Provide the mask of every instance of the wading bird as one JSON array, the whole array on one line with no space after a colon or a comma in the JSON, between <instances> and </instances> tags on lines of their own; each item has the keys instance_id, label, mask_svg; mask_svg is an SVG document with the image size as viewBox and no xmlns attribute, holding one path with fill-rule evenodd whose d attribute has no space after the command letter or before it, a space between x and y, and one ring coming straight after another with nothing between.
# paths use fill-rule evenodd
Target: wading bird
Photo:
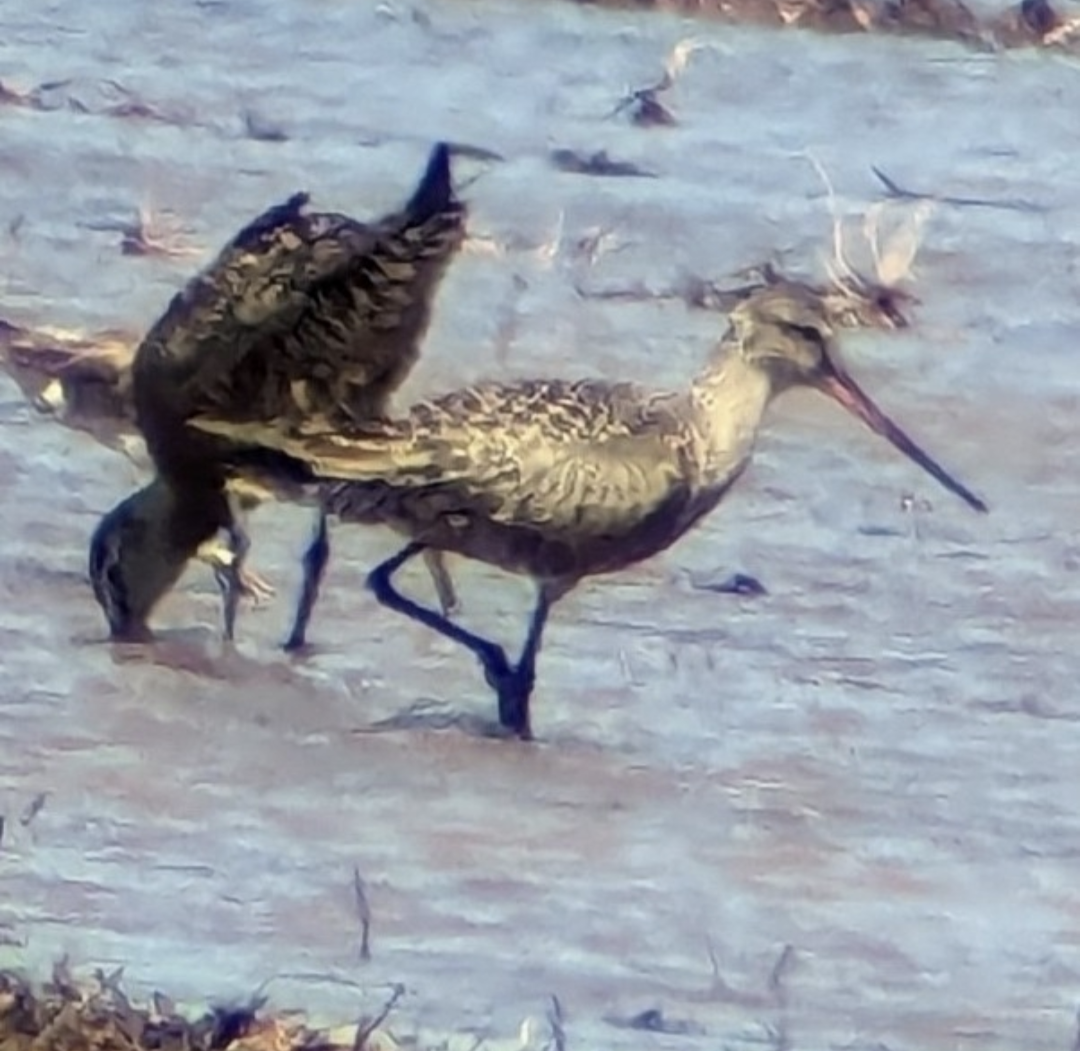
<instances>
[{"instance_id":1,"label":"wading bird","mask_svg":"<svg viewBox=\"0 0 1080 1051\"><path fill-rule=\"evenodd\" d=\"M524 739L531 736L529 703L543 631L552 606L586 577L623 569L666 549L716 507L747 466L766 409L776 396L795 386L809 386L828 394L977 511L987 511L985 503L940 467L872 402L838 361L820 300L797 286L779 286L752 294L733 310L728 331L687 390L675 393L654 392L628 383L545 381L479 384L415 406L403 418L349 430L333 429L296 435L256 422L241 429L207 418L194 425L250 443L250 450L237 453L237 464L268 458L318 490L326 510L349 522L386 524L411 538L403 550L370 573L369 583L378 601L467 647L479 660L497 697L501 725ZM429 550L454 552L534 579L538 593L520 659L512 664L501 647L402 595L394 588L393 575L409 559ZM303 622L311 612L301 604L297 619Z\"/></svg>"},{"instance_id":2,"label":"wading bird","mask_svg":"<svg viewBox=\"0 0 1080 1051\"><path fill-rule=\"evenodd\" d=\"M417 189L403 209L369 225L338 214L305 212L306 193L267 210L239 233L174 299L140 344L131 369L135 419L157 471L156 479L106 514L90 544L89 571L95 595L106 615L113 640L148 639L148 616L201 545L224 529L237 556L224 574L225 638L232 637L247 541L241 503L297 493L270 468L226 474L221 458L234 445L226 433L212 436L187 426L193 417L209 414L226 425L262 424L299 434L307 427L349 427L384 416L389 398L415 364L441 278L464 240L467 208L454 194L450 168L451 146L436 145ZM428 559L443 605L453 605L453 590L436 551ZM320 575L327 556L325 523L321 523L305 561L317 560Z\"/></svg>"}]
</instances>

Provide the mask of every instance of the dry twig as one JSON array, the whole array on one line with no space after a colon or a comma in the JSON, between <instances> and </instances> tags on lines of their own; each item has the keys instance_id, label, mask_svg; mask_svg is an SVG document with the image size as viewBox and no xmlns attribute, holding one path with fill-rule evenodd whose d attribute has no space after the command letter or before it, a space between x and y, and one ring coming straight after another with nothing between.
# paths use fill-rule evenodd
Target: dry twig
<instances>
[{"instance_id":1,"label":"dry twig","mask_svg":"<svg viewBox=\"0 0 1080 1051\"><path fill-rule=\"evenodd\" d=\"M631 91L621 99L609 116L614 116L629 109L632 122L640 126L671 126L677 124L677 120L668 108L659 100L658 95L669 90L685 69L691 56L708 45L694 38L684 38L676 43L665 59L663 76L655 84Z\"/></svg>"},{"instance_id":2,"label":"dry twig","mask_svg":"<svg viewBox=\"0 0 1080 1051\"><path fill-rule=\"evenodd\" d=\"M551 1029L554 1051L566 1051L567 1046L565 1028L565 1017L561 1003L557 996L552 994L547 1014L547 1018Z\"/></svg>"},{"instance_id":3,"label":"dry twig","mask_svg":"<svg viewBox=\"0 0 1080 1051\"><path fill-rule=\"evenodd\" d=\"M392 988L392 994L379 1012L369 1024L362 1019L358 1024L356 1035L352 1047L352 1051L366 1051L367 1043L370 1038L386 1019L399 1001L405 995L405 985L396 982Z\"/></svg>"},{"instance_id":4,"label":"dry twig","mask_svg":"<svg viewBox=\"0 0 1080 1051\"><path fill-rule=\"evenodd\" d=\"M137 219L134 223L125 225L121 231L121 252L126 255L169 257L186 257L201 256L204 249L187 242L179 232L177 223L172 220L166 222L164 214L155 214L149 207L139 206Z\"/></svg>"},{"instance_id":5,"label":"dry twig","mask_svg":"<svg viewBox=\"0 0 1080 1051\"><path fill-rule=\"evenodd\" d=\"M900 186L880 169L871 165L871 170L883 185L889 197L897 200L924 202L930 204L944 204L961 207L980 207L1036 213L1041 213L1047 210L1043 206L1017 198L994 199L923 193L910 190Z\"/></svg>"},{"instance_id":6,"label":"dry twig","mask_svg":"<svg viewBox=\"0 0 1080 1051\"><path fill-rule=\"evenodd\" d=\"M371 959L370 945L371 911L367 896L365 883L360 873L358 866L354 866L354 894L357 912L361 928L360 957L364 962Z\"/></svg>"},{"instance_id":7,"label":"dry twig","mask_svg":"<svg viewBox=\"0 0 1080 1051\"><path fill-rule=\"evenodd\" d=\"M20 825L27 828L44 807L48 796L47 792L43 791L35 795L25 807L19 819Z\"/></svg>"}]
</instances>

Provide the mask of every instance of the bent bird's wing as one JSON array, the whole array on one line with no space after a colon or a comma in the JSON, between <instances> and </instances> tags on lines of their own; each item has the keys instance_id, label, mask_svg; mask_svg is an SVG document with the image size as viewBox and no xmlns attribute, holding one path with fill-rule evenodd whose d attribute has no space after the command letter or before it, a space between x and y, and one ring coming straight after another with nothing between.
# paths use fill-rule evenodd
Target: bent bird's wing
<instances>
[{"instance_id":1,"label":"bent bird's wing","mask_svg":"<svg viewBox=\"0 0 1080 1051\"><path fill-rule=\"evenodd\" d=\"M363 393L374 386L376 401L399 383L416 356L415 345L427 327L429 302L445 266L463 240L466 209L453 195L447 146L438 145L433 152L421 183L403 209L369 225L334 213L306 213L307 194L298 194L266 211L238 233L207 268L189 282L147 334L136 356L135 395L141 422L152 428L156 417L174 421L205 413L236 421L302 420L318 414L364 414Z\"/></svg>"}]
</instances>

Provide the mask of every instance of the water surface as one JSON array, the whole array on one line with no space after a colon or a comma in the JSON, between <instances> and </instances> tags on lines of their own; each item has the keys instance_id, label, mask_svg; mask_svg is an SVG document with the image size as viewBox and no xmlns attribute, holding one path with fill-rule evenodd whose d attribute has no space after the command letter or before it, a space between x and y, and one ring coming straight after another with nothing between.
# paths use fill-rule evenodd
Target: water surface
<instances>
[{"instance_id":1,"label":"water surface","mask_svg":"<svg viewBox=\"0 0 1080 1051\"><path fill-rule=\"evenodd\" d=\"M110 650L83 574L87 538L98 516L139 483L138 471L114 453L31 415L3 382L0 463L6 542L0 565L0 808L8 817L0 865L0 932L24 947L0 947L0 962L42 969L61 951L189 999L245 993L268 978L274 1002L339 1020L378 1006L393 981L408 985L399 1023L510 1038L557 993L574 1047L757 1046L780 1030L794 1047L1067 1048L1080 978L1080 822L1075 801L1080 741L1074 650L1080 595L1076 238L1080 217L1070 150L1079 89L1072 63L1046 53L974 54L953 44L734 28L555 4L306 2L104 5L55 0L0 14L0 79L21 89L71 77L52 110L0 109L1 313L24 324L144 329L195 267L253 213L303 187L321 206L372 216L402 200L435 137L478 144L506 156L468 190L478 237L446 279L424 357L401 401L485 376L594 375L683 384L721 331L723 318L674 303L583 300L574 288L671 287L689 272L716 278L777 254L791 270L817 276L831 236L828 202L808 151L830 172L840 211L856 217L881 197L871 164L925 192L1028 202L1028 209L938 207L916 264L917 324L907 332L846 335L849 367L918 438L993 505L977 517L833 407L806 393L777 403L752 469L716 515L661 559L581 588L556 610L534 703L536 746L490 741L442 716L490 717L494 705L470 656L379 609L362 588L363 574L396 544L383 532L341 528L309 660L279 654L310 516L297 508L268 507L256 515L254 561L281 589L271 608L243 613L237 652L216 643L218 602L206 567L195 566L158 614L163 640L145 654ZM681 125L648 132L609 116L624 91L654 80L671 45L691 32L705 43L668 99ZM475 564L454 563L467 622L515 644L529 589ZM196 251L182 258L122 255L118 230L142 205ZM595 179L551 170L553 148L601 150L654 171L655 179ZM359 963L352 867L364 873L374 915L373 960ZM770 594L742 600L694 586L739 569L761 577ZM647 1037L611 1023L655 1006L688 1034ZM135 92L161 119L118 119L106 77ZM606 251L590 266L574 245L607 231ZM17 817L40 792L46 804L25 827ZM787 945L791 962L772 986L769 975Z\"/></svg>"}]
</instances>

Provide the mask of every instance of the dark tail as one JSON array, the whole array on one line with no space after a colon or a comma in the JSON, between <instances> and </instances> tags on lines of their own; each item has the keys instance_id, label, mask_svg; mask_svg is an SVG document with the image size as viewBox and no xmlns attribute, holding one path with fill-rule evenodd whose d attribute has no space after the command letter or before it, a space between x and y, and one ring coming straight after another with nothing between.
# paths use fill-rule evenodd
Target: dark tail
<instances>
[{"instance_id":1,"label":"dark tail","mask_svg":"<svg viewBox=\"0 0 1080 1051\"><path fill-rule=\"evenodd\" d=\"M433 217L460 205L454 193L451 175L450 148L447 143L441 142L436 144L432 151L425 171L417 187L404 210L412 222L420 224Z\"/></svg>"}]
</instances>

